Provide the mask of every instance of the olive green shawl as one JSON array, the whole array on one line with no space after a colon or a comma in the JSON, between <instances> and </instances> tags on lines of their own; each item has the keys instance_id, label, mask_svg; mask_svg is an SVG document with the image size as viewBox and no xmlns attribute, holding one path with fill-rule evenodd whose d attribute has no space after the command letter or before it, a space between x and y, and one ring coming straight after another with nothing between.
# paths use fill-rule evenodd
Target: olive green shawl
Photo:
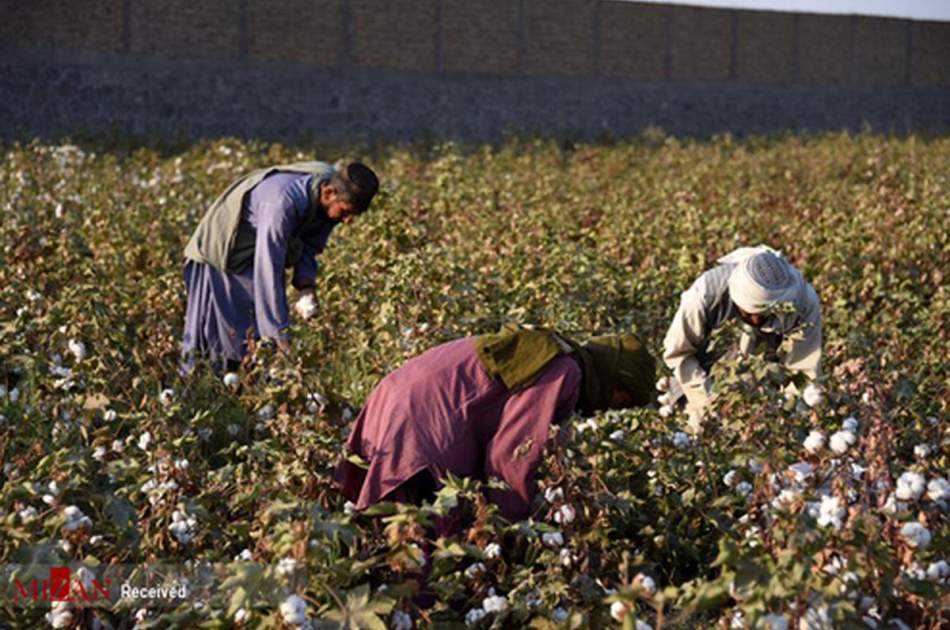
<instances>
[{"instance_id":1,"label":"olive green shawl","mask_svg":"<svg viewBox=\"0 0 950 630\"><path fill-rule=\"evenodd\" d=\"M551 360L563 354L569 354L575 357L583 373L583 386L581 396L581 407L586 413L609 408L615 389L623 390L631 395L634 405L642 406L654 401L654 388L655 362L638 337L629 333L596 337L581 345L553 331L545 329L527 329L507 325L499 333L477 336L475 343L479 358L489 376L500 378L509 391L517 391L532 384L540 375Z\"/></svg>"},{"instance_id":2,"label":"olive green shawl","mask_svg":"<svg viewBox=\"0 0 950 630\"><path fill-rule=\"evenodd\" d=\"M223 272L238 272L253 258L254 236L251 230L240 230L243 201L246 195L266 177L276 172L289 172L313 175L316 182L326 181L335 171L333 166L322 162L310 161L270 167L254 171L234 181L210 206L185 248L185 257L194 261L211 265ZM320 210L317 186L310 186L311 206L304 224L312 224ZM302 243L295 237L288 245L288 266L295 263L303 251Z\"/></svg>"}]
</instances>

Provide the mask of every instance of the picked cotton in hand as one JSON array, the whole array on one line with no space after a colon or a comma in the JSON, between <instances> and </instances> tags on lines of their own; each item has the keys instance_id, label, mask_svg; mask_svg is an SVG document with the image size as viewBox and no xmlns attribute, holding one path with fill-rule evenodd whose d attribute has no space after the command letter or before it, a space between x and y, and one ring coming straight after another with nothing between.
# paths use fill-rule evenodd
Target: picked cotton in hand
<instances>
[{"instance_id":1,"label":"picked cotton in hand","mask_svg":"<svg viewBox=\"0 0 950 630\"><path fill-rule=\"evenodd\" d=\"M316 301L312 293L307 293L300 297L297 301L294 308L300 317L305 320L309 319L316 313L317 309Z\"/></svg>"}]
</instances>

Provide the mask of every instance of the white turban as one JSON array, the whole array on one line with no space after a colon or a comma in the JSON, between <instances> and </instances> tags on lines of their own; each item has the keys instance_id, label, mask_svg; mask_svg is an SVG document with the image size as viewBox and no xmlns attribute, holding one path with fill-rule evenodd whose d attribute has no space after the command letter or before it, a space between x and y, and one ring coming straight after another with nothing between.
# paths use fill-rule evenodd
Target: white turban
<instances>
[{"instance_id":1,"label":"white turban","mask_svg":"<svg viewBox=\"0 0 950 630\"><path fill-rule=\"evenodd\" d=\"M718 263L731 263L736 265L729 278L728 285L730 296L733 302L743 310L749 313L759 313L769 310L778 303L794 301L799 292L802 279L800 273L785 261L780 252L764 245L756 247L742 247L719 259Z\"/></svg>"}]
</instances>

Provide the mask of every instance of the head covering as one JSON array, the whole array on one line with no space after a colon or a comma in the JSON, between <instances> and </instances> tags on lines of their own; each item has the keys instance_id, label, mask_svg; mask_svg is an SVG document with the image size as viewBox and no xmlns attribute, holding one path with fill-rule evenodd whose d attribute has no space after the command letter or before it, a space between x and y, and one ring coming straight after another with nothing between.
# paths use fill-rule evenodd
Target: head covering
<instances>
[{"instance_id":1,"label":"head covering","mask_svg":"<svg viewBox=\"0 0 950 630\"><path fill-rule=\"evenodd\" d=\"M584 387L580 403L586 413L609 409L615 390L625 391L632 397L634 406L644 406L653 402L655 394L655 360L638 337L630 333L593 337L576 352L581 362L584 375Z\"/></svg>"},{"instance_id":2,"label":"head covering","mask_svg":"<svg viewBox=\"0 0 950 630\"><path fill-rule=\"evenodd\" d=\"M364 212L369 206L379 187L379 182L375 173L363 163L353 162L340 169L339 175L347 183L354 206L357 212Z\"/></svg>"},{"instance_id":3,"label":"head covering","mask_svg":"<svg viewBox=\"0 0 950 630\"><path fill-rule=\"evenodd\" d=\"M492 378L499 377L510 391L517 391L532 384L554 358L563 354L575 356L583 372L583 386L581 394L581 407L585 414L609 408L615 390L620 389L632 395L634 405L646 405L653 401L655 361L639 338L630 333L595 337L583 345L548 329L526 329L510 324L497 333L478 336L474 343L483 367Z\"/></svg>"},{"instance_id":4,"label":"head covering","mask_svg":"<svg viewBox=\"0 0 950 630\"><path fill-rule=\"evenodd\" d=\"M720 263L736 264L728 280L729 293L733 302L743 310L749 313L761 313L769 310L777 304L794 301L799 291L801 276L781 255L781 253L764 245L757 247L740 248L719 259Z\"/></svg>"},{"instance_id":5,"label":"head covering","mask_svg":"<svg viewBox=\"0 0 950 630\"><path fill-rule=\"evenodd\" d=\"M560 355L572 352L574 347L564 338L550 330L522 328L514 324L507 324L497 333L482 335L475 338L475 347L484 368L491 378L499 377L509 391L516 391L533 383L550 361Z\"/></svg>"}]
</instances>

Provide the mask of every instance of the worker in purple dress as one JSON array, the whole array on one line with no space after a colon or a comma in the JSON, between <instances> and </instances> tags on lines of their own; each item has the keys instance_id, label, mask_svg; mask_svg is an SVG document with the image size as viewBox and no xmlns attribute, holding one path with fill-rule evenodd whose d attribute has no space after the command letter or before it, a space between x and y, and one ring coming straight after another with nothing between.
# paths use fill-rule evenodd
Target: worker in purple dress
<instances>
[{"instance_id":1,"label":"worker in purple dress","mask_svg":"<svg viewBox=\"0 0 950 630\"><path fill-rule=\"evenodd\" d=\"M655 360L636 336L629 334L596 337L581 345L551 330L509 327L496 334L462 338L432 348L386 376L373 390L355 421L346 449L368 465L364 468L349 455L339 463L334 480L359 511L382 499L413 503L431 499L447 474L480 479L498 478L507 484L507 490L489 490L488 497L510 521L529 517L535 492L534 475L549 439L549 430L577 411L587 414L600 410L649 405L654 399Z\"/></svg>"},{"instance_id":2,"label":"worker in purple dress","mask_svg":"<svg viewBox=\"0 0 950 630\"><path fill-rule=\"evenodd\" d=\"M210 207L186 247L184 277L188 294L183 340L185 367L190 370L196 357L206 356L227 369L235 369L246 352L248 338L274 338L282 350L288 349L289 312L285 291L285 269L292 269L291 283L301 295L294 308L303 319L311 317L316 309L314 290L318 267L316 257L322 252L333 229L340 223L349 223L368 208L379 182L371 168L357 162L337 167L321 162L303 162L260 169L235 181Z\"/></svg>"}]
</instances>

